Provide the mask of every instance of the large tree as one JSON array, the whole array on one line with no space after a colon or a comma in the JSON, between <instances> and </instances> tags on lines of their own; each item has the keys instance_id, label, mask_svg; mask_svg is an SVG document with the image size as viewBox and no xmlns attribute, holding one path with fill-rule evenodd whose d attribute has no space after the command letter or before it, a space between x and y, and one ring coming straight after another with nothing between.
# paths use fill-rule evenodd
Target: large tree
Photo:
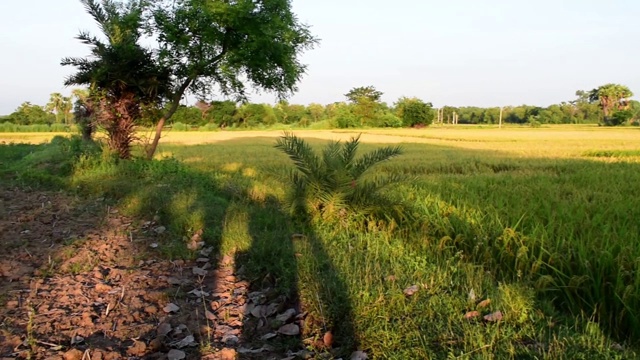
<instances>
[{"instance_id":1,"label":"large tree","mask_svg":"<svg viewBox=\"0 0 640 360\"><path fill-rule=\"evenodd\" d=\"M623 85L617 84L606 84L594 89L590 92L588 98L591 103L598 103L602 110L605 118L605 122L609 121L612 114L616 111L624 110L628 109L629 99L633 94L629 88ZM577 95L581 95L578 92Z\"/></svg>"},{"instance_id":2,"label":"large tree","mask_svg":"<svg viewBox=\"0 0 640 360\"><path fill-rule=\"evenodd\" d=\"M297 91L296 85L307 68L299 62L299 56L303 51L311 48L318 42L311 34L307 25L300 23L291 10L290 0L176 0L156 2L150 9L151 20L148 24L148 30L158 41L158 62L172 73L169 100L171 105L157 123L155 136L147 151L147 157L151 158L155 151L164 125L176 110L185 93L191 92L204 99L216 91L244 102L247 98L247 87L253 87L276 93L281 99Z\"/></svg>"},{"instance_id":3,"label":"large tree","mask_svg":"<svg viewBox=\"0 0 640 360\"><path fill-rule=\"evenodd\" d=\"M350 90L345 96L353 105L353 114L360 120L360 125L371 124L373 123L381 106L380 100L383 93L377 90L372 86L367 86L365 87L357 87Z\"/></svg>"}]
</instances>

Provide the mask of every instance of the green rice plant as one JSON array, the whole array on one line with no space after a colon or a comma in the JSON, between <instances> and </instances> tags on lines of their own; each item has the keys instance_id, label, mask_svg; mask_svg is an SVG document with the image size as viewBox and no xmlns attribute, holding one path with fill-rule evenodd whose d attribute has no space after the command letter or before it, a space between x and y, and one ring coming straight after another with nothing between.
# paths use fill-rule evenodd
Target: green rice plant
<instances>
[{"instance_id":1,"label":"green rice plant","mask_svg":"<svg viewBox=\"0 0 640 360\"><path fill-rule=\"evenodd\" d=\"M375 165L400 155L402 151L399 146L379 148L356 159L359 144L359 135L344 143L333 141L327 144L320 155L316 154L310 145L304 140L290 133L286 133L276 142L276 148L284 152L294 162L295 168L287 175L291 190L286 206L292 214L305 214L315 218L321 218L325 220L344 218L348 215L371 216L397 220L402 219L405 213L401 202L395 201L385 195L384 190L404 180L401 176L392 174L385 176L366 176Z\"/></svg>"}]
</instances>

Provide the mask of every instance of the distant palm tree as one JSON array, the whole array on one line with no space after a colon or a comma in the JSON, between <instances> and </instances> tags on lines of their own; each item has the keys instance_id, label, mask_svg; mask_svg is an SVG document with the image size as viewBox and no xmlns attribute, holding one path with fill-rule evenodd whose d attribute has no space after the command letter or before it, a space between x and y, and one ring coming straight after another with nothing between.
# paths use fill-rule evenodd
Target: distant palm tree
<instances>
[{"instance_id":1,"label":"distant palm tree","mask_svg":"<svg viewBox=\"0 0 640 360\"><path fill-rule=\"evenodd\" d=\"M319 216L324 219L340 217L350 213L364 216L389 217L397 220L404 216L403 204L390 199L383 194L383 190L406 179L397 175L383 176L370 176L369 172L377 164L402 154L401 147L383 147L356 158L356 154L359 147L359 135L347 142L331 141L324 149L320 155L316 154L307 142L290 133L286 133L276 142L276 147L288 155L295 165L295 169L289 175L289 180L292 187L287 203L290 211L294 214L310 215L314 217Z\"/></svg>"},{"instance_id":2,"label":"distant palm tree","mask_svg":"<svg viewBox=\"0 0 640 360\"><path fill-rule=\"evenodd\" d=\"M64 115L65 103L65 97L61 93L55 92L50 95L49 101L45 107L45 110L55 114L56 123L61 123L61 116Z\"/></svg>"},{"instance_id":3,"label":"distant palm tree","mask_svg":"<svg viewBox=\"0 0 640 360\"><path fill-rule=\"evenodd\" d=\"M64 58L61 65L72 65L79 71L66 79L65 85L85 85L90 87L97 100L95 100L95 114L97 121L108 133L108 145L122 158L129 158L131 154L131 145L135 138L135 125L141 114L141 105L159 102L167 88L169 73L156 65L151 52L138 44L141 34L143 2L139 1L129 1L126 6L111 0L103 0L99 3L95 0L81 0L87 11L94 19L103 33L106 42L86 32L81 32L76 38L91 48L91 58Z\"/></svg>"}]
</instances>

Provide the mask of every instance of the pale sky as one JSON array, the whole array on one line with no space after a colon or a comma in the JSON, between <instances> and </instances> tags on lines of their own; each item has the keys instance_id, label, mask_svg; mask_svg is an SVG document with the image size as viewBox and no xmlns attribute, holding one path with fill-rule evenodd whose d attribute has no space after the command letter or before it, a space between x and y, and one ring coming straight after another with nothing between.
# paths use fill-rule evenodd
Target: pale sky
<instances>
[{"instance_id":1,"label":"pale sky","mask_svg":"<svg viewBox=\"0 0 640 360\"><path fill-rule=\"evenodd\" d=\"M300 90L290 102L307 104L313 102L325 104L344 100L344 94L353 87L372 85L384 93L383 100L392 104L399 96L416 96L437 106L491 106L527 104L544 106L573 99L576 89L588 90L609 82L625 84L640 95L640 47L637 42L640 37L640 1L636 0L393 0L293 0L294 10L302 21L311 25L313 33L321 39L320 46L304 55L303 62L309 65L308 73L300 83ZM68 56L85 56L89 49L73 38L82 29L95 31L95 27L78 0L0 0L0 114L8 114L26 100L44 106L51 92L71 92L63 86L63 79L74 70L59 65L61 58ZM273 102L273 95L252 96L253 102Z\"/></svg>"}]
</instances>

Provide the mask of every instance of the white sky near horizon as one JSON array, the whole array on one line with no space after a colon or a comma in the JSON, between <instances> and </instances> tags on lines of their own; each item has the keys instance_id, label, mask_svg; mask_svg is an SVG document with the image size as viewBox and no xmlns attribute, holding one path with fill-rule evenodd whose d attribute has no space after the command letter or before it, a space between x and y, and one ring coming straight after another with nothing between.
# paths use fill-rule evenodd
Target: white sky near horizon
<instances>
[{"instance_id":1,"label":"white sky near horizon","mask_svg":"<svg viewBox=\"0 0 640 360\"><path fill-rule=\"evenodd\" d=\"M353 87L372 85L384 93L383 100L391 104L400 96L416 96L437 106L492 106L525 104L545 106L574 99L575 90L588 90L606 83L622 83L640 94L640 73L638 69L640 28L637 23L640 13L640 0L596 0L455 0L445 1L423 0L293 0L293 8L301 21L311 25L313 34L321 39L320 45L302 56L303 63L308 64L308 72L299 85L300 91L289 100L294 103L330 103L344 100L344 94ZM0 115L12 112L24 101L44 105L52 92L70 93L63 85L64 78L73 72L73 68L60 66L60 59L66 56L86 56L89 48L74 39L80 29L99 33L78 0L0 0ZM273 102L275 97L268 94L252 95L252 102Z\"/></svg>"}]
</instances>

